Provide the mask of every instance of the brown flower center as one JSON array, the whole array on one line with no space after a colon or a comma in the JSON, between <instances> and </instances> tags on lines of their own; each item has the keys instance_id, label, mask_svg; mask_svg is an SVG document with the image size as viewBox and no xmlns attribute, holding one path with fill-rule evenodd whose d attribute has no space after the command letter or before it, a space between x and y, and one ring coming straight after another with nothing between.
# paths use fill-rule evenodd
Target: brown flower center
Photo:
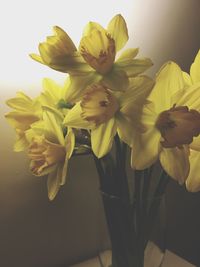
<instances>
[{"instance_id":1,"label":"brown flower center","mask_svg":"<svg viewBox=\"0 0 200 267\"><path fill-rule=\"evenodd\" d=\"M115 41L110 36L110 35L104 32L97 31L93 31L90 36L88 36L84 37L82 41L80 46L81 54L87 63L98 72L101 74L105 74L109 72L112 68L116 53L115 45Z\"/></svg>"},{"instance_id":2,"label":"brown flower center","mask_svg":"<svg viewBox=\"0 0 200 267\"><path fill-rule=\"evenodd\" d=\"M87 89L85 94L81 102L82 112L82 117L88 121L94 122L97 126L98 125L107 121L114 116L119 107L119 105L116 99L113 94L112 94L108 88L100 84L94 84Z\"/></svg>"},{"instance_id":3,"label":"brown flower center","mask_svg":"<svg viewBox=\"0 0 200 267\"><path fill-rule=\"evenodd\" d=\"M162 137L163 137L164 141L161 141L162 146L166 148L178 147L181 148L183 144L188 144L192 143L194 137L198 136L200 133L200 114L198 111L191 109L190 111L187 106L183 106L177 107L174 105L171 109L164 111L159 115L157 120L155 124L156 128L160 131Z\"/></svg>"}]
</instances>

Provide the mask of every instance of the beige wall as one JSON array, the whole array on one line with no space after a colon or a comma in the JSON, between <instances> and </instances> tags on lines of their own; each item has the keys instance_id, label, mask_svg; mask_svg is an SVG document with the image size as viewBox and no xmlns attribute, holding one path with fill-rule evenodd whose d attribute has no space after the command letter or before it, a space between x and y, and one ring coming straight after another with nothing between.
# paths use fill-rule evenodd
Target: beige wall
<instances>
[{"instance_id":1,"label":"beige wall","mask_svg":"<svg viewBox=\"0 0 200 267\"><path fill-rule=\"evenodd\" d=\"M88 157L73 159L70 165L70 179L67 186L63 187L55 201L50 203L47 198L46 185L46 178L35 178L29 174L27 157L22 153L14 153L11 148L14 141L14 132L6 123L3 115L8 109L4 103L5 99L13 96L14 88L6 87L0 83L0 94L1 106L0 123L1 127L0 136L0 214L0 267L22 267L65 266L74 261L95 255L98 251L107 247L109 243L107 236L102 206L98 189L98 181L92 159ZM130 39L129 46L140 47L142 55L151 57L155 64L150 73L154 73L164 62L171 59L177 61L183 68L187 70L200 46L199 26L200 22L200 0L138 0L132 10L129 10L128 24ZM174 250L179 251L178 247L182 246L181 253L187 253L187 248L184 243L184 231L190 225L189 232L193 228L197 230L199 225L193 224L194 220L187 221L187 226L183 226L175 239L176 247L172 246L172 236L176 236L177 231L176 227L181 228L176 224L181 205L180 196L187 211L191 210L190 217L198 213L192 207L199 208L199 198L195 197L195 201L191 201L191 197L180 189L176 189L172 183L169 189L170 195L168 204L170 208L169 215L169 233L168 243ZM184 225L185 218L178 222ZM196 242L200 244L200 236ZM185 214L182 208L181 215ZM191 247L193 241L190 237ZM192 257L190 252L187 257Z\"/></svg>"}]
</instances>

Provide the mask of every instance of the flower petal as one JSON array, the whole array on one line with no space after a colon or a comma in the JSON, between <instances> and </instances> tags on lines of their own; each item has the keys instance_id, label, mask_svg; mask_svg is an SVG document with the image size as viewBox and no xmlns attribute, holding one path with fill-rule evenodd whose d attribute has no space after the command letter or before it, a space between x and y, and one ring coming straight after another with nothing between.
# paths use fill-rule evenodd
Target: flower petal
<instances>
[{"instance_id":1,"label":"flower petal","mask_svg":"<svg viewBox=\"0 0 200 267\"><path fill-rule=\"evenodd\" d=\"M187 190L191 192L195 192L200 191L200 174L199 170L200 164L199 166L200 159L200 155L199 151L190 150L190 158L189 156L190 163L190 170L189 175L186 181L186 186Z\"/></svg>"},{"instance_id":2,"label":"flower petal","mask_svg":"<svg viewBox=\"0 0 200 267\"><path fill-rule=\"evenodd\" d=\"M133 133L133 128L134 126L132 122L126 118L123 114L120 113L116 115L117 129L118 134L121 140L126 143L130 146L132 145Z\"/></svg>"},{"instance_id":3,"label":"flower petal","mask_svg":"<svg viewBox=\"0 0 200 267\"><path fill-rule=\"evenodd\" d=\"M111 118L109 121L101 124L95 129L91 131L91 141L92 149L95 155L99 158L100 158L106 155L110 150L112 146L114 135L115 137L116 132L116 128L117 126L114 118Z\"/></svg>"},{"instance_id":4,"label":"flower petal","mask_svg":"<svg viewBox=\"0 0 200 267\"><path fill-rule=\"evenodd\" d=\"M139 51L139 48L129 48L122 52L118 59L117 58L116 62L121 62L126 61L132 59L136 57Z\"/></svg>"},{"instance_id":5,"label":"flower petal","mask_svg":"<svg viewBox=\"0 0 200 267\"><path fill-rule=\"evenodd\" d=\"M200 82L200 49L199 52L198 52L192 65L191 66L190 71L190 75L193 83Z\"/></svg>"},{"instance_id":6,"label":"flower petal","mask_svg":"<svg viewBox=\"0 0 200 267\"><path fill-rule=\"evenodd\" d=\"M149 167L155 162L157 161L161 147L160 142L161 137L160 133L156 128L152 127L148 130L148 131L143 134L139 134L139 132L137 135L133 136L132 150L131 158L131 162L132 168L139 170L142 170Z\"/></svg>"},{"instance_id":7,"label":"flower petal","mask_svg":"<svg viewBox=\"0 0 200 267\"><path fill-rule=\"evenodd\" d=\"M60 185L64 185L67 177L67 171L69 160L73 152L75 145L75 136L72 129L70 128L68 128L68 130L67 134L65 138L66 148L66 155L63 167L61 180Z\"/></svg>"},{"instance_id":8,"label":"flower petal","mask_svg":"<svg viewBox=\"0 0 200 267\"><path fill-rule=\"evenodd\" d=\"M22 112L27 111L31 112L32 111L34 112L33 100L22 92L20 91L21 92L17 92L17 96L14 98L8 99L6 102L7 105L12 108Z\"/></svg>"},{"instance_id":9,"label":"flower petal","mask_svg":"<svg viewBox=\"0 0 200 267\"><path fill-rule=\"evenodd\" d=\"M80 99L84 92L84 89L86 89L86 87L93 84L94 83L96 83L102 78L101 75L100 75L95 72L90 72L89 74L76 76L71 75L69 78L70 81L68 87L66 91L65 98L68 102L73 103L79 100L81 100Z\"/></svg>"},{"instance_id":10,"label":"flower petal","mask_svg":"<svg viewBox=\"0 0 200 267\"><path fill-rule=\"evenodd\" d=\"M191 86L192 84L192 80L189 74L188 73L183 71L182 74L183 74L183 78L187 86Z\"/></svg>"},{"instance_id":11,"label":"flower petal","mask_svg":"<svg viewBox=\"0 0 200 267\"><path fill-rule=\"evenodd\" d=\"M183 184L185 181L189 173L190 166L189 163L189 150L187 146L182 147L184 148L166 148L168 149L163 148L160 154L160 161L163 168L167 173L169 176L173 178L179 182L179 184Z\"/></svg>"},{"instance_id":12,"label":"flower petal","mask_svg":"<svg viewBox=\"0 0 200 267\"><path fill-rule=\"evenodd\" d=\"M198 136L193 138L193 142L190 144L190 148L197 151L200 151L200 135Z\"/></svg>"},{"instance_id":13,"label":"flower petal","mask_svg":"<svg viewBox=\"0 0 200 267\"><path fill-rule=\"evenodd\" d=\"M107 29L108 32L115 41L116 52L123 48L126 43L127 42L129 37L128 36L128 31L126 23L123 17L119 14L115 16L114 16L109 23Z\"/></svg>"},{"instance_id":14,"label":"flower petal","mask_svg":"<svg viewBox=\"0 0 200 267\"><path fill-rule=\"evenodd\" d=\"M168 62L162 66L156 77L156 83L151 93L148 98L150 101L154 102L155 106L155 110L157 114L172 107L172 106L177 103L172 103L171 100L171 96L172 96L177 93L177 91L183 89L185 85L181 70L179 66L176 63L172 62Z\"/></svg>"},{"instance_id":15,"label":"flower petal","mask_svg":"<svg viewBox=\"0 0 200 267\"><path fill-rule=\"evenodd\" d=\"M61 181L62 173L62 166L63 165L59 164L56 169L55 171L51 172L48 176L47 182L48 194L49 200L51 200L52 201L56 196L59 190Z\"/></svg>"},{"instance_id":16,"label":"flower petal","mask_svg":"<svg viewBox=\"0 0 200 267\"><path fill-rule=\"evenodd\" d=\"M52 112L48 111L44 111L43 114L43 119L45 123L46 127L45 128L49 129L53 134L54 132L56 139L57 137L57 141L62 145L65 145L64 138L61 126L56 119L56 117Z\"/></svg>"},{"instance_id":17,"label":"flower petal","mask_svg":"<svg viewBox=\"0 0 200 267\"><path fill-rule=\"evenodd\" d=\"M190 87L186 89L188 90L182 95L177 102L177 105L182 106L189 106L187 107L191 109L195 109L199 111L200 111L200 82L194 84Z\"/></svg>"},{"instance_id":18,"label":"flower petal","mask_svg":"<svg viewBox=\"0 0 200 267\"><path fill-rule=\"evenodd\" d=\"M16 152L20 152L25 150L28 146L29 143L28 142L26 138L25 134L17 134L16 141L15 141L13 150Z\"/></svg>"},{"instance_id":19,"label":"flower petal","mask_svg":"<svg viewBox=\"0 0 200 267\"><path fill-rule=\"evenodd\" d=\"M123 91L127 89L128 87L129 82L128 78L126 74L123 70L118 70L114 68L113 69L113 70L103 77L102 80L103 85L104 85L110 89L114 91Z\"/></svg>"},{"instance_id":20,"label":"flower petal","mask_svg":"<svg viewBox=\"0 0 200 267\"><path fill-rule=\"evenodd\" d=\"M63 124L64 124L69 127L76 128L80 129L78 128L89 129L94 128L95 125L93 123L86 121L88 120L83 119L81 115L83 111L82 110L81 106L79 101L67 114L64 119Z\"/></svg>"},{"instance_id":21,"label":"flower petal","mask_svg":"<svg viewBox=\"0 0 200 267\"><path fill-rule=\"evenodd\" d=\"M147 69L153 65L152 60L148 58L142 58L138 59L129 59L121 61L117 61L115 64L115 66L117 69L125 71L128 77L132 77L136 76L141 73L142 73L147 70Z\"/></svg>"},{"instance_id":22,"label":"flower petal","mask_svg":"<svg viewBox=\"0 0 200 267\"><path fill-rule=\"evenodd\" d=\"M106 31L99 23L93 22L89 22L85 27L83 31L83 37L87 36L91 34L93 30L97 30L101 32L106 32Z\"/></svg>"},{"instance_id":23,"label":"flower petal","mask_svg":"<svg viewBox=\"0 0 200 267\"><path fill-rule=\"evenodd\" d=\"M128 88L119 98L121 108L121 112L126 114L126 116L129 112L133 113L133 109L134 111L136 105L139 105L141 109L154 84L154 81L150 78L146 76L140 76L135 78L129 79L129 86Z\"/></svg>"}]
</instances>

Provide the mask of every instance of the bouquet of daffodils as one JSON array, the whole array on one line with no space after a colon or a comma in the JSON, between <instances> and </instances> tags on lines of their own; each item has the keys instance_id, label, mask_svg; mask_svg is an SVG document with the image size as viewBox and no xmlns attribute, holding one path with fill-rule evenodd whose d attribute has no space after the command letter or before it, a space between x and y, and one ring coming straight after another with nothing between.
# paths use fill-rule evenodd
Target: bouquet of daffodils
<instances>
[{"instance_id":1,"label":"bouquet of daffodils","mask_svg":"<svg viewBox=\"0 0 200 267\"><path fill-rule=\"evenodd\" d=\"M48 176L47 180L48 196L51 201L55 198L60 188L68 179L67 170L72 156L92 154L100 179L100 185L112 246L112 267L134 266L143 267L144 251L160 200L170 177L185 185L189 191L200 191L200 178L197 171L200 158L200 112L200 51L196 57L188 75L174 62L168 62L162 66L154 80L143 74L152 64L151 60L147 58L136 58L139 48L130 48L118 53L124 47L128 40L128 32L125 20L121 15L116 15L108 24L107 29L95 22L89 22L84 29L78 49L64 30L55 25L53 36L48 36L45 42L39 44L39 54L30 54L33 59L57 71L67 73L66 80L62 87L50 79L44 79L42 93L33 100L22 92L18 92L16 97L8 100L6 104L14 110L5 115L9 123L15 128L17 137L13 149L18 152L26 149L30 162L30 171L37 176ZM127 163L126 153L129 147L131 152L130 164L133 170L133 179L134 183L130 183L126 175ZM155 175L155 165L158 161L161 173L152 195L150 183ZM151 204L147 203L151 194Z\"/></svg>"}]
</instances>

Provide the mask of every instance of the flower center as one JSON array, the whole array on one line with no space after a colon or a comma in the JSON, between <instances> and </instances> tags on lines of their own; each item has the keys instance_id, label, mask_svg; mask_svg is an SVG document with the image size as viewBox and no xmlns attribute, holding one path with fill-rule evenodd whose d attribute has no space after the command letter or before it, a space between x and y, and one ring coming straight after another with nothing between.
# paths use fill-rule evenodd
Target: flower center
<instances>
[{"instance_id":1,"label":"flower center","mask_svg":"<svg viewBox=\"0 0 200 267\"><path fill-rule=\"evenodd\" d=\"M45 139L44 136L35 136L32 142L29 147L28 155L31 160L32 160L31 165L31 170L34 174L39 175L48 167L50 167L57 163L64 161L66 152L64 147L63 146L58 144L52 143Z\"/></svg>"},{"instance_id":2,"label":"flower center","mask_svg":"<svg viewBox=\"0 0 200 267\"><path fill-rule=\"evenodd\" d=\"M99 30L94 30L90 35L85 37L81 40L80 47L81 54L87 63L98 72L101 74L105 74L109 72L111 70L113 63L115 59L116 52L114 39L111 38L110 35L105 32L97 31Z\"/></svg>"},{"instance_id":3,"label":"flower center","mask_svg":"<svg viewBox=\"0 0 200 267\"><path fill-rule=\"evenodd\" d=\"M114 115L119 108L119 105L116 99L113 94L112 94L108 88L100 84L94 84L87 89L85 94L81 102L82 111L82 117L88 121L94 122L97 126L98 125L107 121L114 116Z\"/></svg>"},{"instance_id":4,"label":"flower center","mask_svg":"<svg viewBox=\"0 0 200 267\"><path fill-rule=\"evenodd\" d=\"M187 106L181 106L177 107L174 105L171 109L164 111L163 112L159 114L158 118L155 124L156 128L160 131L162 137L163 137L164 141L161 141L162 146L166 148L178 147L181 148L183 144L188 144L192 143L194 137L198 136L200 133L200 114L198 111L191 109L190 111Z\"/></svg>"}]
</instances>

